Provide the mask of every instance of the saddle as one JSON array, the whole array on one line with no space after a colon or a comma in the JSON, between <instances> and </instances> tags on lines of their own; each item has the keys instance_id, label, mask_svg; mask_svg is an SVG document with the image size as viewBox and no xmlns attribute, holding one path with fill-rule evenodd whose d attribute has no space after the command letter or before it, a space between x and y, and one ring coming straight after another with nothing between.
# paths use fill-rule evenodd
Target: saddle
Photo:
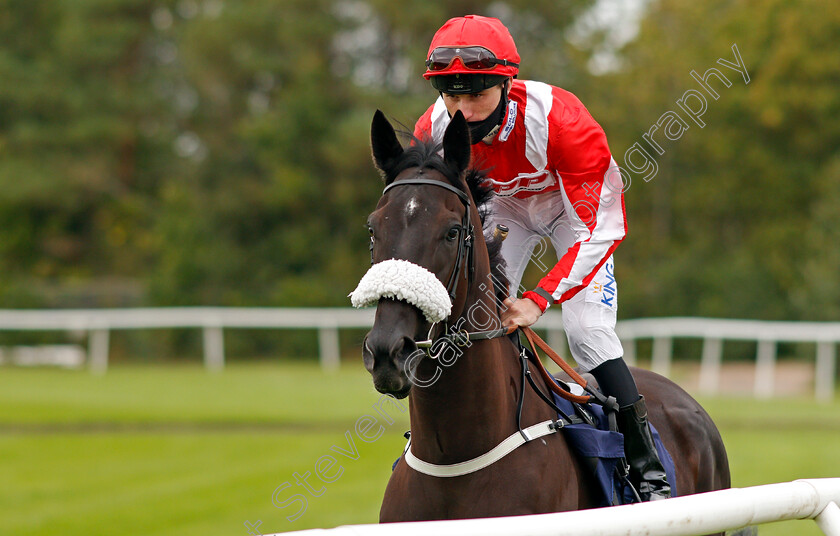
<instances>
[{"instance_id":1,"label":"saddle","mask_svg":"<svg viewBox=\"0 0 840 536\"><path fill-rule=\"evenodd\" d=\"M520 346L520 357L525 372L528 363L533 364L551 390L552 400L549 404L558 412L558 418L568 421L562 428L565 438L583 466L587 467L598 483L600 501L598 506L609 506L639 502L636 493L627 478L628 469L625 459L623 435L618 431L615 416L618 407L613 398L604 396L598 389L597 382L592 375L580 373L574 369L529 328L523 330L531 348ZM672 494L676 496L676 485L675 466L655 427L650 424L655 446L665 469L668 482L672 484ZM536 354L536 346L540 347L562 370L565 375L558 378L549 374ZM541 395L535 384L531 383L533 388Z\"/></svg>"},{"instance_id":2,"label":"saddle","mask_svg":"<svg viewBox=\"0 0 840 536\"><path fill-rule=\"evenodd\" d=\"M601 406L591 403L583 404L573 403L552 392L554 404L566 412L585 413L593 422L583 422L565 425L562 430L569 445L582 465L588 469L597 482L599 491L599 506L610 506L638 502L634 490L628 481L624 450L624 438L621 433L611 428L610 420ZM672 486L673 496L677 496L676 487L675 466L655 427L651 424L651 431L657 451L665 469L668 481ZM572 384L565 384L573 393L576 387ZM565 383L558 379L558 385Z\"/></svg>"}]
</instances>

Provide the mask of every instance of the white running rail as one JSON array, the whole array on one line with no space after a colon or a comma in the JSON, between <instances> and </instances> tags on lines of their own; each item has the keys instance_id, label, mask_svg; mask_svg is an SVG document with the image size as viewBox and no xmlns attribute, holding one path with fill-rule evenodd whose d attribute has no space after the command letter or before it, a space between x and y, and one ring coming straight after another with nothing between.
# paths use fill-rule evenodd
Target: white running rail
<instances>
[{"instance_id":1,"label":"white running rail","mask_svg":"<svg viewBox=\"0 0 840 536\"><path fill-rule=\"evenodd\" d=\"M483 519L346 526L329 529L316 529L286 533L301 536L426 536L431 534L435 536L558 536L563 535L588 536L693 536L738 529L746 526L787 520L814 519L826 536L840 536L840 478L806 480L744 488L737 488L670 499L656 502L571 512Z\"/></svg>"},{"instance_id":2,"label":"white running rail","mask_svg":"<svg viewBox=\"0 0 840 536\"><path fill-rule=\"evenodd\" d=\"M329 371L339 365L339 329L370 328L374 318L374 309L359 310L348 308L258 308L184 307L177 308L96 309L92 310L0 310L0 330L70 331L89 334L88 354L90 368L95 372L104 372L107 368L110 329L133 329L200 328L204 333L204 362L209 369L221 369L224 365L224 328L317 329L321 365ZM672 358L672 342L674 338L703 339L703 346L699 388L703 393L713 395L718 391L724 340L757 341L756 371L753 392L757 398L773 397L776 349L778 342L810 342L816 344L815 395L818 400L833 400L836 374L836 347L840 340L840 322L783 322L698 318L650 318L618 321L616 330L625 347L625 359L632 365L636 360L635 342L639 339L653 339L652 370L668 377ZM559 311L550 309L534 327L548 331L548 344L557 349L564 348L562 317Z\"/></svg>"}]
</instances>

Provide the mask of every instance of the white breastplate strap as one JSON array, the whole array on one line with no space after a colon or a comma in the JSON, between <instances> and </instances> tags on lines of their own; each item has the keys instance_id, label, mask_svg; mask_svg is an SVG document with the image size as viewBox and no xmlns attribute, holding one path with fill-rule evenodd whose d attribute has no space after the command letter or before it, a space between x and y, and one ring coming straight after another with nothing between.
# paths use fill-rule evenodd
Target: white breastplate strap
<instances>
[{"instance_id":1,"label":"white breastplate strap","mask_svg":"<svg viewBox=\"0 0 840 536\"><path fill-rule=\"evenodd\" d=\"M522 431L528 437L527 441L519 430L507 438L494 448L486 453L471 460L449 465L436 465L421 460L412 454L409 441L404 454L405 460L412 469L431 476L440 477L455 477L472 473L491 465L527 442L557 432L559 427L563 427L561 420L556 427L551 419L526 428Z\"/></svg>"}]
</instances>

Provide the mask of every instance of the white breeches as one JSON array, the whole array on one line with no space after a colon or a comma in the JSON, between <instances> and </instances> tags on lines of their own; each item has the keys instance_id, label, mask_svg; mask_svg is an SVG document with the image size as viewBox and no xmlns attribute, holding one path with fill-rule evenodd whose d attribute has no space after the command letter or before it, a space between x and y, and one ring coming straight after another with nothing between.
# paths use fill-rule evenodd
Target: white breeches
<instances>
[{"instance_id":1,"label":"white breeches","mask_svg":"<svg viewBox=\"0 0 840 536\"><path fill-rule=\"evenodd\" d=\"M510 197L497 197L493 199L490 230L494 229L496 224L508 226L509 232L502 246L502 253L507 265L507 274L510 282L511 296L515 298L528 288L520 288L520 282L529 261L533 262L542 274L546 274L574 243L576 238L566 218L560 191L539 194L526 199ZM617 285L614 277L612 256L609 257L587 287L562 304L562 318L572 356L583 371L588 371L607 360L621 358L624 351L615 332L617 305ZM551 253L543 238L548 237L554 249Z\"/></svg>"}]
</instances>

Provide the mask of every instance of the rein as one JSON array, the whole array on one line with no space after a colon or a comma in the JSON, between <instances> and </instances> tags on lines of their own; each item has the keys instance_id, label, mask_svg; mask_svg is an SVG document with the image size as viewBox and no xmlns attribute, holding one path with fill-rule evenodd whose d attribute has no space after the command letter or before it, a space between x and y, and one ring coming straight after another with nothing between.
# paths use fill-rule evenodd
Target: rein
<instances>
[{"instance_id":1,"label":"rein","mask_svg":"<svg viewBox=\"0 0 840 536\"><path fill-rule=\"evenodd\" d=\"M511 335L516 331L517 327L509 327L492 330L473 332L468 332L464 330L442 336L436 339L429 339L422 341L416 341L415 344L420 348L430 348L440 341L445 341L460 347L468 346L472 341L483 340L487 340ZM434 328L434 324L429 331L429 338ZM428 356L434 359L433 355Z\"/></svg>"},{"instance_id":2,"label":"rein","mask_svg":"<svg viewBox=\"0 0 840 536\"><path fill-rule=\"evenodd\" d=\"M537 334L529 327L512 327L473 332L463 331L447 334L435 339L429 339L415 342L418 348L430 349L434 345L439 344L443 341L459 347L468 346L472 341L492 339L512 335L518 328L522 331L529 343L534 356L533 361L538 371L552 391L564 399L575 403L586 404L594 401L608 408L612 408L613 404L600 391L590 388L587 381L579 374ZM578 384L589 395L576 395L564 389L558 385L539 359L536 347L538 347ZM434 329L434 325L430 328L429 337ZM436 357L429 354L432 359Z\"/></svg>"},{"instance_id":3,"label":"rein","mask_svg":"<svg viewBox=\"0 0 840 536\"><path fill-rule=\"evenodd\" d=\"M522 330L533 351L533 359L529 358L524 348L519 352L522 369L522 378L517 409L517 430L488 452L470 460L449 465L433 464L419 459L411 451L411 441L410 434L404 452L404 458L409 467L426 475L438 477L453 477L466 475L487 467L509 454L521 446L535 439L556 433L568 424L577 424L584 423L594 426L594 422L582 411L583 418L563 412L537 385L531 375L528 363L532 361L551 391L574 404L583 404L595 402L605 407L611 429L616 430L615 416L618 408L615 398L605 396L588 385L585 379L581 376L529 327L521 328L511 327L502 329L474 332L463 331L443 336L438 339L417 342L418 347L429 348L440 340L446 340L462 348L474 340L486 340L510 335L518 329ZM551 407L559 415L559 419L550 419L523 429L520 422L524 398L524 393L526 380L539 397ZM536 346L538 346L574 380L588 395L572 393L561 387L547 371L537 355Z\"/></svg>"}]
</instances>

